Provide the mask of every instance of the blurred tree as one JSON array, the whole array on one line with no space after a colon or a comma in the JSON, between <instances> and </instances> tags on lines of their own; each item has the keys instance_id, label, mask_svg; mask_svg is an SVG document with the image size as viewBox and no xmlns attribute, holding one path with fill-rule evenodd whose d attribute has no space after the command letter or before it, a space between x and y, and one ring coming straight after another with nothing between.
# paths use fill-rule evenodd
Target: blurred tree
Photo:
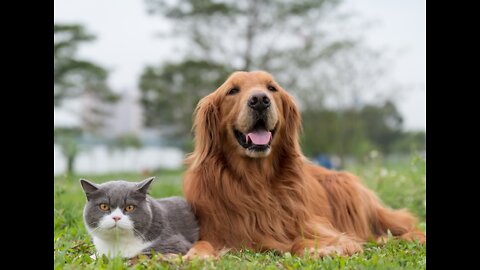
<instances>
[{"instance_id":1,"label":"blurred tree","mask_svg":"<svg viewBox=\"0 0 480 270\"><path fill-rule=\"evenodd\" d=\"M77 142L79 138L82 133L81 129L77 128L55 127L54 130L54 135L55 141L60 147L62 153L66 159L67 163L66 172L68 174L74 174L74 163L77 156L80 150Z\"/></svg>"},{"instance_id":2,"label":"blurred tree","mask_svg":"<svg viewBox=\"0 0 480 270\"><path fill-rule=\"evenodd\" d=\"M94 131L100 127L103 123L103 119L107 114L101 103L111 103L117 101L118 97L110 88L107 83L108 71L102 67L92 62L77 58L76 54L78 45L82 43L89 42L94 40L94 36L86 32L83 26L74 24L54 24L54 106L58 107L61 106L63 101L84 96L90 98L91 104L85 109L89 110L82 114L83 128L89 131Z\"/></svg>"},{"instance_id":3,"label":"blurred tree","mask_svg":"<svg viewBox=\"0 0 480 270\"><path fill-rule=\"evenodd\" d=\"M226 0L179 0L175 1L155 0L145 0L149 14L164 16L174 22L173 36L187 40L182 62L168 63L157 68L147 67L141 76L142 102L146 111L146 122L148 126L172 125L176 128L171 134L178 138L190 139L191 116L196 104L200 98L217 88L225 79L230 72L236 70L253 70L260 69L270 71L282 85L296 96L304 110L311 108L316 111L323 106L325 95L339 89L329 87L337 82L332 78L343 73L344 67L339 63L351 63L347 59L359 56L352 53L361 50L361 55L374 55L359 45L360 39L353 34L354 28L350 28L348 34L338 29L345 26L348 16L333 12L342 1L336 0L294 0L270 1L248 0L244 1ZM368 70L367 66L357 67L358 72ZM328 64L331 60L339 65Z\"/></svg>"},{"instance_id":4,"label":"blurred tree","mask_svg":"<svg viewBox=\"0 0 480 270\"><path fill-rule=\"evenodd\" d=\"M105 103L111 103L117 101L118 97L110 88L107 83L107 79L108 73L106 69L92 62L77 58L76 54L78 45L87 42L94 40L94 36L86 32L83 26L74 24L54 24L54 107L61 107L64 101L84 97L88 99L88 103L81 114L77 111L76 113L81 116L82 128L75 128L55 127L54 131L55 137L55 142L59 144L67 160L67 174L73 173L74 169L73 165L76 157L80 150L78 143L78 139L84 131L92 133L102 126L104 119L108 114L105 108Z\"/></svg>"},{"instance_id":5,"label":"blurred tree","mask_svg":"<svg viewBox=\"0 0 480 270\"><path fill-rule=\"evenodd\" d=\"M327 20L340 18L332 18L332 11L343 1L335 0L294 0L272 1L250 0L243 1L227 0L179 0L175 1L155 0L146 0L148 10L150 14L160 14L174 21L174 32L185 35L189 41L188 58L201 59L207 59L216 63L222 63L236 70L267 69L275 74L279 71L285 70L290 63L301 69L310 67L321 59L333 55L341 49L353 46L355 42L351 37L347 38L340 35L328 35L324 25Z\"/></svg>"},{"instance_id":6,"label":"blurred tree","mask_svg":"<svg viewBox=\"0 0 480 270\"><path fill-rule=\"evenodd\" d=\"M360 112L361 117L365 126L365 130L368 138L377 146L382 153L387 154L391 153L391 146L402 137L402 129L403 119L395 106L392 102L388 101L381 106L368 105L362 108Z\"/></svg>"},{"instance_id":7,"label":"blurred tree","mask_svg":"<svg viewBox=\"0 0 480 270\"><path fill-rule=\"evenodd\" d=\"M403 132L399 139L395 141L395 143L391 146L392 152L406 154L418 153L418 151L426 151L426 133L422 131L407 131Z\"/></svg>"},{"instance_id":8,"label":"blurred tree","mask_svg":"<svg viewBox=\"0 0 480 270\"><path fill-rule=\"evenodd\" d=\"M133 148L137 149L142 147L143 145L141 141L136 135L132 134L125 134L119 136L114 139L110 145L109 145L111 149L117 149L124 150L128 148Z\"/></svg>"},{"instance_id":9,"label":"blurred tree","mask_svg":"<svg viewBox=\"0 0 480 270\"><path fill-rule=\"evenodd\" d=\"M193 111L200 98L211 92L213 87L222 83L231 71L222 65L207 61L186 60L178 64L168 63L160 67L146 67L140 79L141 99L141 103L144 108L145 121L147 126L168 127L166 135L168 137L183 141L180 145L187 149L192 146L187 143L190 138L190 133Z\"/></svg>"},{"instance_id":10,"label":"blurred tree","mask_svg":"<svg viewBox=\"0 0 480 270\"><path fill-rule=\"evenodd\" d=\"M306 156L314 157L321 153L331 155L337 155L342 161L348 155L359 157L367 153L373 146L367 137L365 130L365 126L358 111L354 109L340 110L323 109L318 111L313 111L309 110L302 113L302 121L308 123L303 126L303 133L301 139L302 148Z\"/></svg>"},{"instance_id":11,"label":"blurred tree","mask_svg":"<svg viewBox=\"0 0 480 270\"><path fill-rule=\"evenodd\" d=\"M310 123L303 127L304 131L301 142L306 155L310 156L314 156L322 152L328 154L332 154L339 155L341 159L348 155L352 155L359 158L372 150L378 150L385 154L389 154L394 150L400 150L404 152L412 149L404 146L406 144L411 146L412 142L416 140L406 133L402 132L402 118L394 104L387 100L383 105L366 105L360 108L350 108L337 110L325 109L314 111L308 110L303 112L303 121ZM423 147L419 142L415 147Z\"/></svg>"}]
</instances>

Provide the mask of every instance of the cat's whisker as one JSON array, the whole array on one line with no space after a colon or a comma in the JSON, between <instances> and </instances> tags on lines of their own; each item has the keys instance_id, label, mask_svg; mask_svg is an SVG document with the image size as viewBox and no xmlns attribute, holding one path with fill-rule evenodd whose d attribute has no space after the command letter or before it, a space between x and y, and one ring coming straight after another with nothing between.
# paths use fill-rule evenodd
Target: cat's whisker
<instances>
[{"instance_id":1,"label":"cat's whisker","mask_svg":"<svg viewBox=\"0 0 480 270\"><path fill-rule=\"evenodd\" d=\"M96 227L95 227L88 232L92 233L100 229L100 227L98 226ZM92 224L88 224L89 228L90 228L94 227L92 225L95 223L90 223Z\"/></svg>"},{"instance_id":2,"label":"cat's whisker","mask_svg":"<svg viewBox=\"0 0 480 270\"><path fill-rule=\"evenodd\" d=\"M97 232L101 232L103 230L99 227L96 228L90 231L90 234L93 234Z\"/></svg>"},{"instance_id":3,"label":"cat's whisker","mask_svg":"<svg viewBox=\"0 0 480 270\"><path fill-rule=\"evenodd\" d=\"M145 237L138 229L132 228L135 234L135 231L141 239L142 238L143 241L146 242L147 242L147 239Z\"/></svg>"}]
</instances>

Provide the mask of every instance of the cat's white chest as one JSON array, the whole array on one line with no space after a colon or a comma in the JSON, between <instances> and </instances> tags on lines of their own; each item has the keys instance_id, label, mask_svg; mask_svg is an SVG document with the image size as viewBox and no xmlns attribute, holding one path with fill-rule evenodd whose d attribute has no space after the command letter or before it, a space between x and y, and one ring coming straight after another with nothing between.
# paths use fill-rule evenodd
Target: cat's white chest
<instances>
[{"instance_id":1,"label":"cat's white chest","mask_svg":"<svg viewBox=\"0 0 480 270\"><path fill-rule=\"evenodd\" d=\"M94 229L87 225L87 229L92 236L94 244L99 254L111 257L120 256L129 258L137 255L152 244L150 242L146 242L142 239L134 234L134 225L132 220L127 216L123 214L121 210L118 208L101 218L99 222L98 228ZM115 222L114 216L117 220Z\"/></svg>"},{"instance_id":2,"label":"cat's white chest","mask_svg":"<svg viewBox=\"0 0 480 270\"><path fill-rule=\"evenodd\" d=\"M97 250L100 255L105 255L111 257L118 255L129 258L139 254L140 253L151 245L151 243L142 241L141 239L132 234L128 234L126 235L122 235L122 237L109 239L108 240L93 236L93 242Z\"/></svg>"}]
</instances>

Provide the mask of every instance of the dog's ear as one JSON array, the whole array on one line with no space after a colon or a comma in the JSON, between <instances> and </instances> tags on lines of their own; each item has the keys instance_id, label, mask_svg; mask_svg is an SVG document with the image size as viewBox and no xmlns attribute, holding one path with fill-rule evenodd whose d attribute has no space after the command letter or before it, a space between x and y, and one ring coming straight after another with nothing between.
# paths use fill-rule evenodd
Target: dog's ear
<instances>
[{"instance_id":1,"label":"dog's ear","mask_svg":"<svg viewBox=\"0 0 480 270\"><path fill-rule=\"evenodd\" d=\"M285 121L284 126L284 130L285 134L283 134L283 138L285 146L289 149L295 149L300 150L299 141L298 143L299 138L299 134L301 131L301 117L300 112L293 98L287 92L283 92L281 96L283 105L283 116Z\"/></svg>"},{"instance_id":2,"label":"dog's ear","mask_svg":"<svg viewBox=\"0 0 480 270\"><path fill-rule=\"evenodd\" d=\"M212 154L218 148L218 144L220 140L219 135L219 109L215 101L215 93L213 93L200 100L195 110L193 128L195 139L195 150L189 158L192 168L195 168L205 162Z\"/></svg>"}]
</instances>

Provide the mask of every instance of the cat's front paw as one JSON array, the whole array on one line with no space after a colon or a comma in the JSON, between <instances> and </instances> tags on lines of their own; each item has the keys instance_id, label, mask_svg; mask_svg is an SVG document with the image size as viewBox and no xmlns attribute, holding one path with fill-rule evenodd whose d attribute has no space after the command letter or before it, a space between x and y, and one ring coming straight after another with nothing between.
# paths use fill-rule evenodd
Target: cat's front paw
<instances>
[{"instance_id":1,"label":"cat's front paw","mask_svg":"<svg viewBox=\"0 0 480 270\"><path fill-rule=\"evenodd\" d=\"M164 261L170 262L174 262L181 261L182 257L181 255L173 253L164 253L166 254L161 254L160 259Z\"/></svg>"}]
</instances>

